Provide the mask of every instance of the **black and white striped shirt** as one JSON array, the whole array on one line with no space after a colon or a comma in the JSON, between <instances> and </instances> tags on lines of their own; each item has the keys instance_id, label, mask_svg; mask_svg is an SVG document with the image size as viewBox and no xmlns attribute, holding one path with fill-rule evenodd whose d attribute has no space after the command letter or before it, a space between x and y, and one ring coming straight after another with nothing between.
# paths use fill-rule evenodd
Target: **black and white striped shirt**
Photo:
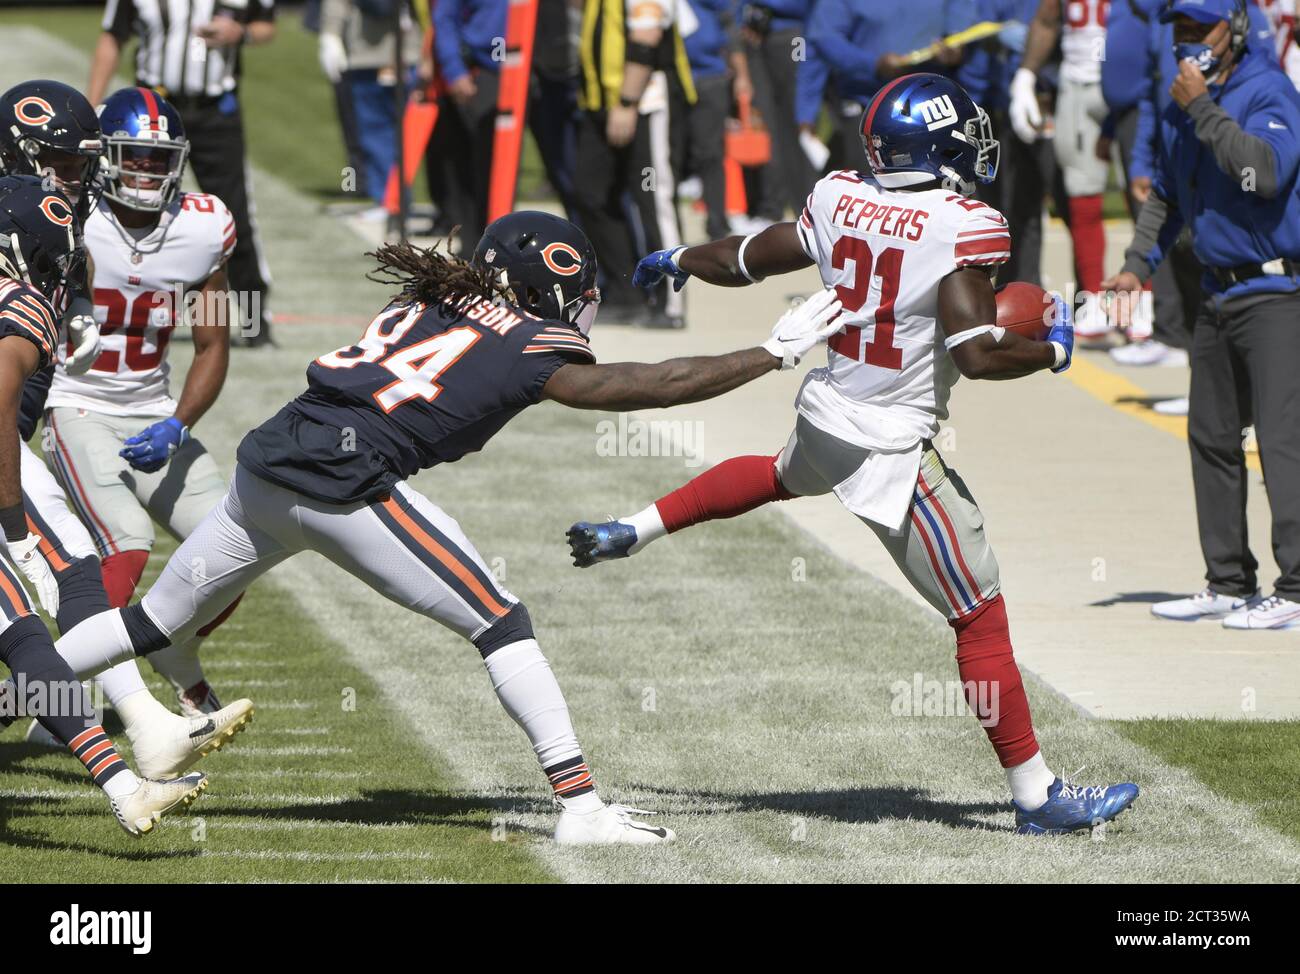
<instances>
[{"instance_id":1,"label":"black and white striped shirt","mask_svg":"<svg viewBox=\"0 0 1300 974\"><path fill-rule=\"evenodd\" d=\"M133 35L138 39L135 79L146 86L159 88L169 95L218 97L236 88L239 71L239 48L209 48L195 32L196 28L209 22L219 13L230 15L242 23L273 20L275 0L108 0L102 24L103 29L124 43Z\"/></svg>"}]
</instances>

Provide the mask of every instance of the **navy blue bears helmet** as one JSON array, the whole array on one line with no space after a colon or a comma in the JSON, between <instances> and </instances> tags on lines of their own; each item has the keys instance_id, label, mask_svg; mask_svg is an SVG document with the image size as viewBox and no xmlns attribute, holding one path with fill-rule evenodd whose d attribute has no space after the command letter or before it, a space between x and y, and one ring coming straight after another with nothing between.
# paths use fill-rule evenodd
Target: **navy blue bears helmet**
<instances>
[{"instance_id":1,"label":"navy blue bears helmet","mask_svg":"<svg viewBox=\"0 0 1300 974\"><path fill-rule=\"evenodd\" d=\"M593 322L600 297L596 283L597 263L594 251L585 234L573 224L555 215L538 211L519 211L497 219L486 228L474 252L472 263L489 270L513 296L515 304L540 318L564 322L587 335Z\"/></svg>"},{"instance_id":2,"label":"navy blue bears helmet","mask_svg":"<svg viewBox=\"0 0 1300 974\"><path fill-rule=\"evenodd\" d=\"M0 167L9 175L53 176L53 185L75 205L79 223L89 213L98 195L100 157L103 149L98 118L88 100L72 86L51 80L32 80L15 85L0 96Z\"/></svg>"},{"instance_id":3,"label":"navy blue bears helmet","mask_svg":"<svg viewBox=\"0 0 1300 974\"><path fill-rule=\"evenodd\" d=\"M47 189L40 178L30 175L0 176L0 274L25 283L35 288L61 312L55 301L56 295L69 283L81 277L84 252L77 247L74 234L75 216L71 202L59 190Z\"/></svg>"}]
</instances>

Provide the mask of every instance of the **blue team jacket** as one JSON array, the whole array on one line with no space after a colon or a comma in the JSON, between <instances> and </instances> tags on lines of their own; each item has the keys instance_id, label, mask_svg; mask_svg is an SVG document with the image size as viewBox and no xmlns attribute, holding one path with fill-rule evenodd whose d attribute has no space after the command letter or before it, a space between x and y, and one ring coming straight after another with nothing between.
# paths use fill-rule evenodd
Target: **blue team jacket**
<instances>
[{"instance_id":1,"label":"blue team jacket","mask_svg":"<svg viewBox=\"0 0 1300 974\"><path fill-rule=\"evenodd\" d=\"M1154 178L1156 162L1160 149L1158 120L1161 114L1172 102L1169 90L1178 73L1178 67L1173 54L1173 24L1163 24L1153 15L1148 26L1142 72L1144 80L1138 105L1138 120L1129 173L1129 179L1141 177ZM1264 13L1252 3L1247 3L1251 26L1248 49L1252 56L1276 57L1272 30Z\"/></svg>"},{"instance_id":2,"label":"blue team jacket","mask_svg":"<svg viewBox=\"0 0 1300 974\"><path fill-rule=\"evenodd\" d=\"M1167 0L1113 0L1109 9L1104 60L1102 66L1102 92L1111 113L1119 113L1137 105L1149 83L1147 53L1151 25Z\"/></svg>"},{"instance_id":3,"label":"blue team jacket","mask_svg":"<svg viewBox=\"0 0 1300 974\"><path fill-rule=\"evenodd\" d=\"M497 74L500 64L492 58L494 46L505 36L508 0L438 0L433 6L433 21L435 29L435 52L439 69L446 80L453 81L467 73L470 67L478 67Z\"/></svg>"},{"instance_id":4,"label":"blue team jacket","mask_svg":"<svg viewBox=\"0 0 1300 974\"><path fill-rule=\"evenodd\" d=\"M875 71L875 63L884 53L904 53L927 46L936 39L976 23L978 13L976 0L910 0L903 6L873 0L817 0L808 23L808 40L833 77L840 97L866 103L883 84ZM934 70L932 66L921 66L916 70Z\"/></svg>"},{"instance_id":5,"label":"blue team jacket","mask_svg":"<svg viewBox=\"0 0 1300 974\"><path fill-rule=\"evenodd\" d=\"M1207 267L1229 267L1284 258L1300 261L1300 133L1300 96L1269 51L1251 51L1224 85L1212 87L1210 96L1249 134L1265 140L1275 153L1279 192L1270 199L1243 188L1243 174L1221 171L1211 151L1197 139L1191 118L1172 102L1158 120L1162 149L1152 189L1171 204L1170 217L1155 249L1146 258L1154 269L1184 224L1191 226L1195 255ZM1202 282L1208 293L1234 297L1252 293L1290 291L1300 288L1300 279L1280 276L1260 277L1224 288L1208 273Z\"/></svg>"}]
</instances>

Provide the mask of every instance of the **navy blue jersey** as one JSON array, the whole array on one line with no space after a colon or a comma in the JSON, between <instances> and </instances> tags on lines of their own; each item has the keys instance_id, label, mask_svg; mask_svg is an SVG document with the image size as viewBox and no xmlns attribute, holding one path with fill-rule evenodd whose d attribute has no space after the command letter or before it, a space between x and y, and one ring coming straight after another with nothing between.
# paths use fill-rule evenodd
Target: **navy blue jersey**
<instances>
[{"instance_id":1,"label":"navy blue jersey","mask_svg":"<svg viewBox=\"0 0 1300 974\"><path fill-rule=\"evenodd\" d=\"M53 361L58 338L57 317L49 301L36 288L14 279L0 277L0 337L18 335L33 343L40 352L40 368L44 368Z\"/></svg>"},{"instance_id":2,"label":"navy blue jersey","mask_svg":"<svg viewBox=\"0 0 1300 974\"><path fill-rule=\"evenodd\" d=\"M538 319L512 306L480 300L461 307L392 304L374 320L358 343L319 357L307 370L309 389L241 441L237 460L255 475L305 495L336 504L374 498L417 471L476 452L520 410L539 401L548 378L565 363L595 361L585 336L563 323Z\"/></svg>"},{"instance_id":3,"label":"navy blue jersey","mask_svg":"<svg viewBox=\"0 0 1300 974\"><path fill-rule=\"evenodd\" d=\"M18 420L19 436L24 442L31 439L43 415L45 405L54 375L55 365L50 365L31 376L23 385Z\"/></svg>"}]
</instances>

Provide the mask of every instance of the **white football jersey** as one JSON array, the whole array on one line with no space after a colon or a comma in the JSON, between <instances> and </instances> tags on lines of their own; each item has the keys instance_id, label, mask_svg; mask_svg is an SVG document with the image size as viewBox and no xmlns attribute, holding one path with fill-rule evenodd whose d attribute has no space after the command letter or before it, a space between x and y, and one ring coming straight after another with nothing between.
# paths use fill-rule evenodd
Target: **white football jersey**
<instances>
[{"instance_id":1,"label":"white football jersey","mask_svg":"<svg viewBox=\"0 0 1300 974\"><path fill-rule=\"evenodd\" d=\"M1295 86L1300 90L1300 44L1297 40L1297 21L1296 0L1259 0L1259 5L1266 15L1272 29L1275 47L1280 63Z\"/></svg>"},{"instance_id":2,"label":"white football jersey","mask_svg":"<svg viewBox=\"0 0 1300 974\"><path fill-rule=\"evenodd\" d=\"M235 243L234 219L228 209L216 196L185 192L164 211L155 229L139 240L119 224L108 204L102 200L87 220L83 236L94 265L94 312L101 331L102 350L91 369L81 376L68 375L62 366L68 348L60 348L59 362L47 401L47 406L68 406L117 415L171 415L177 406L169 391L167 349L173 329L184 314L186 293L198 288L231 256Z\"/></svg>"},{"instance_id":3,"label":"white football jersey","mask_svg":"<svg viewBox=\"0 0 1300 974\"><path fill-rule=\"evenodd\" d=\"M1010 259L1011 243L1007 221L996 209L945 189L911 191L886 189L868 175L850 170L830 174L817 183L796 226L805 253L817 263L824 285L834 287L842 302L844 329L828 341L828 369L814 371L801 392L799 409L810 421L836 435L872 449L902 450L936 434L946 415L950 390L959 374L944 345L944 335L937 321L938 285L945 276L960 268L979 265L994 266Z\"/></svg>"},{"instance_id":4,"label":"white football jersey","mask_svg":"<svg viewBox=\"0 0 1300 974\"><path fill-rule=\"evenodd\" d=\"M1079 83L1100 83L1105 50L1106 29L1111 0L1062 0L1061 45L1062 59L1060 73L1062 79Z\"/></svg>"}]
</instances>

